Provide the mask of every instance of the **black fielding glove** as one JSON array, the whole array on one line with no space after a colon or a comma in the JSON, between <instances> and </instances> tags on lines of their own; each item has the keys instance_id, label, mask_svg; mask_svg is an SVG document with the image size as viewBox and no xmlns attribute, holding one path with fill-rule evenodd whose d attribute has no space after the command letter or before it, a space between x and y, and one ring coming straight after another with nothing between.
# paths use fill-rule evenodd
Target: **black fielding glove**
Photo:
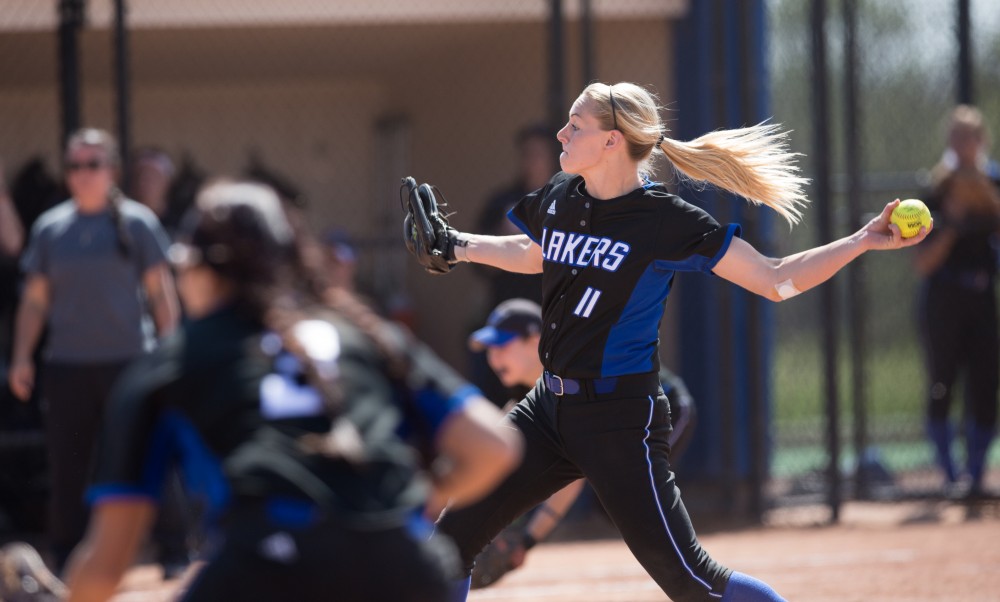
<instances>
[{"instance_id":1,"label":"black fielding glove","mask_svg":"<svg viewBox=\"0 0 1000 602\"><path fill-rule=\"evenodd\" d=\"M467 245L461 233L449 225L448 216L439 210L445 203L439 203L433 187L426 183L418 185L413 177L405 177L402 182L402 189L406 189L407 195L405 206L407 213L404 219L403 227L404 241L409 252L415 256L418 262L428 272L434 274L447 274L457 262L455 247Z\"/></svg>"}]
</instances>

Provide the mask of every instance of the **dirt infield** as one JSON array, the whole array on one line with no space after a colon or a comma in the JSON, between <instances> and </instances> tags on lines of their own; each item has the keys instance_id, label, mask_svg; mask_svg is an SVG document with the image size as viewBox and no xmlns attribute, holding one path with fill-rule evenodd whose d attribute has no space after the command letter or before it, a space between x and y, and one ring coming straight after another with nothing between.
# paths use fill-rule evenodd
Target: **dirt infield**
<instances>
[{"instance_id":1,"label":"dirt infield","mask_svg":"<svg viewBox=\"0 0 1000 602\"><path fill-rule=\"evenodd\" d=\"M876 601L923 602L1000 600L1000 503L969 507L941 502L908 503L900 504L850 504L845 507L839 525L825 526L828 515L823 508L804 508L772 512L766 527L704 534L699 539L717 560L767 581L790 601L831 602L872 602ZM638 602L667 600L619 540L545 544L533 551L526 566L490 589L474 591L469 601L513 602L531 600L541 602Z\"/></svg>"},{"instance_id":2,"label":"dirt infield","mask_svg":"<svg viewBox=\"0 0 1000 602\"><path fill-rule=\"evenodd\" d=\"M699 539L715 558L729 566L766 580L790 601L827 602L946 602L1000 600L1000 501L971 506L938 502L908 502L891 504L847 503L838 525L826 526L828 516L824 508L799 508L771 512L764 527L703 533ZM619 540L611 539L543 544L533 550L525 567L509 575L493 588L471 592L470 602L642 602L667 600ZM158 567L140 566L131 571L121 593L114 598L114 602L159 602L173 599L178 583L163 584Z\"/></svg>"}]
</instances>

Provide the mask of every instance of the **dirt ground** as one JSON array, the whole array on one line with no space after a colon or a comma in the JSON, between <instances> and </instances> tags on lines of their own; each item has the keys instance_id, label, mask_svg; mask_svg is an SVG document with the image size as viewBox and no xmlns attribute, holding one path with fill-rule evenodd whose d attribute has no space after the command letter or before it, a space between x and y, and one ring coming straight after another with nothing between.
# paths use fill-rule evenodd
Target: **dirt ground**
<instances>
[{"instance_id":1,"label":"dirt ground","mask_svg":"<svg viewBox=\"0 0 1000 602\"><path fill-rule=\"evenodd\" d=\"M764 527L705 533L698 539L719 562L767 581L789 601L830 602L923 602L1000 600L1000 502L969 507L941 502L909 502L892 504L846 504L838 525L828 526L828 512L822 508L802 508L771 512ZM494 588L473 592L469 601L513 602L530 600L540 602L634 602L667 600L620 541L604 540L573 543L543 544L532 552L525 567L500 581Z\"/></svg>"},{"instance_id":2,"label":"dirt ground","mask_svg":"<svg viewBox=\"0 0 1000 602\"><path fill-rule=\"evenodd\" d=\"M708 531L699 536L704 546L720 562L765 580L790 601L827 602L948 602L1000 600L1000 502L994 501L972 506L936 501L895 503L850 503L844 506L839 524L829 526L827 510L810 507L771 511L764 526L747 529ZM642 602L667 600L618 539L595 540L541 544L531 552L526 565L491 588L472 592L469 602ZM121 593L114 598L114 602L170 601L179 584L161 582L159 568L139 566L131 571Z\"/></svg>"}]
</instances>

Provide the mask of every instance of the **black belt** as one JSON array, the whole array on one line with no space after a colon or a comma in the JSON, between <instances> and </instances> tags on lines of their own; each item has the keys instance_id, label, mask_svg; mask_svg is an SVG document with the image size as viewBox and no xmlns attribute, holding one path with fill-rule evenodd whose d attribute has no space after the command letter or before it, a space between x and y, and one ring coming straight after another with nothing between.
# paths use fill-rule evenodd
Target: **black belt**
<instances>
[{"instance_id":1,"label":"black belt","mask_svg":"<svg viewBox=\"0 0 1000 602\"><path fill-rule=\"evenodd\" d=\"M593 399L613 395L617 397L644 396L656 393L660 386L658 372L653 372L592 379L576 379L561 377L546 370L543 374L543 381L550 392L557 396L579 396Z\"/></svg>"}]
</instances>

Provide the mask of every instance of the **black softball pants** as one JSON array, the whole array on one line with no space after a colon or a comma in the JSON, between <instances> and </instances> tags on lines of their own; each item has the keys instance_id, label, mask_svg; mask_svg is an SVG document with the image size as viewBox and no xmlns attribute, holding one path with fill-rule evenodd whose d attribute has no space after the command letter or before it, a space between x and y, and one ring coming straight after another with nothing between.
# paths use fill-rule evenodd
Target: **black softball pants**
<instances>
[{"instance_id":1,"label":"black softball pants","mask_svg":"<svg viewBox=\"0 0 1000 602\"><path fill-rule=\"evenodd\" d=\"M943 422L948 420L954 385L963 371L965 376L966 414L976 425L991 431L996 428L998 413L998 385L1000 381L1000 338L996 296L992 287L981 291L945 284L925 284L920 311L929 378L928 421Z\"/></svg>"},{"instance_id":2,"label":"black softball pants","mask_svg":"<svg viewBox=\"0 0 1000 602\"><path fill-rule=\"evenodd\" d=\"M41 378L50 488L50 496L47 531L57 570L61 570L70 552L82 538L87 524L89 513L84 500L84 492L91 475L96 443L109 393L118 376L126 366L127 361L96 364L48 363L42 367Z\"/></svg>"},{"instance_id":3,"label":"black softball pants","mask_svg":"<svg viewBox=\"0 0 1000 602\"><path fill-rule=\"evenodd\" d=\"M506 525L572 481L586 477L633 554L665 593L674 601L720 600L732 572L710 558L698 542L668 462L670 428L669 401L657 387L644 397L622 398L613 394L555 396L541 381L508 415L523 433L526 447L523 462L495 491L473 506L448 512L439 522L438 529L455 540L467 575L472 569L475 557Z\"/></svg>"}]
</instances>

